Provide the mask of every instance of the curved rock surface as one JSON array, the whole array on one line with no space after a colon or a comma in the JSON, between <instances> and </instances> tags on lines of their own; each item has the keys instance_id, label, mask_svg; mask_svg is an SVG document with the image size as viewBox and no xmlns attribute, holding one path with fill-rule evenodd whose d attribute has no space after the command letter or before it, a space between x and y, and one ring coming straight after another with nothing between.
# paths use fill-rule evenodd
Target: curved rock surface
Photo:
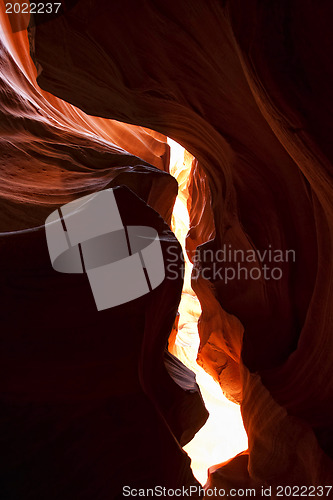
<instances>
[{"instance_id":1,"label":"curved rock surface","mask_svg":"<svg viewBox=\"0 0 333 500\"><path fill-rule=\"evenodd\" d=\"M1 44L1 92L0 113L1 151L0 284L2 301L1 312L1 412L0 497L4 500L85 499L123 498L122 488L127 485L133 488L199 486L190 469L190 459L180 447L188 442L207 419L207 413L193 374L178 361L176 375L168 365L167 341L176 315L182 287L181 248L168 226L177 192L177 182L168 173L169 146L160 134L102 119L89 117L76 108L40 90L35 82L32 63L28 57L28 38L23 32L12 35L8 31ZM158 231L167 268L170 246L179 268L178 279L167 279L153 292L128 304L97 312L86 276L58 273L52 269L46 243L44 224L47 215L60 206L83 195L114 186L124 225L149 225ZM134 148L145 160L122 149L120 145ZM146 162L150 159L157 167Z\"/></svg>"},{"instance_id":2,"label":"curved rock surface","mask_svg":"<svg viewBox=\"0 0 333 500\"><path fill-rule=\"evenodd\" d=\"M241 402L244 421L249 437L249 455L211 475L210 483L237 487L239 476L257 484L320 485L333 483L333 422L332 248L333 224L332 201L332 144L330 134L332 118L332 80L330 34L331 2L288 0L272 2L229 0L147 2L142 0L117 2L81 0L72 10L51 22L30 30L30 47L38 72L37 82L45 90L90 114L152 129L179 142L195 156L207 179L198 198L202 198L201 214L194 200L188 248L192 251L199 245L201 259L195 264L202 274L193 284L204 309L200 323L201 345L200 360L219 381L230 397ZM283 274L280 279L246 279L246 274L265 265L272 267L267 249L294 252L296 258L279 263ZM246 269L240 277L226 282L218 271L228 266L237 273L236 250L257 252L254 260L245 262ZM215 255L225 248L231 249L231 256L214 267L206 255ZM193 170L193 192L200 186L202 175L198 168ZM232 476L234 469L244 472Z\"/></svg>"}]
</instances>

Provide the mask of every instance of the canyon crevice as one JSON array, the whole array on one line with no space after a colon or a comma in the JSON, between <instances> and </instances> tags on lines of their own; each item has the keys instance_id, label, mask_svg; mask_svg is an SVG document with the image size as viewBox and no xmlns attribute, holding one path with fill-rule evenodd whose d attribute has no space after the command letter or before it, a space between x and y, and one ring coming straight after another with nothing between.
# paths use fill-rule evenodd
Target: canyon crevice
<instances>
[{"instance_id":1,"label":"canyon crevice","mask_svg":"<svg viewBox=\"0 0 333 500\"><path fill-rule=\"evenodd\" d=\"M124 469L132 469L135 484L146 486L163 482L169 486L197 484L191 472L188 459L182 449L208 417L194 379L185 368L175 384L178 365L165 348L176 317L183 280L166 281L149 297L105 314L89 329L97 316L91 312L81 276L56 276L47 268L42 224L52 209L85 194L110 187L127 186L130 224L145 220L158 230L166 257L168 245L176 245L181 269L181 249L169 227L178 184L168 172L170 155L166 137L174 139L195 157L190 178L188 253L194 264L192 286L201 303L199 363L218 381L227 396L240 404L249 442L248 451L210 470L208 487L246 487L333 484L333 348L332 285L333 279L332 92L331 2L288 0L265 3L258 0L133 1L81 0L60 16L13 34L3 13L3 43L1 49L1 232L4 366L6 383L2 402L5 417L7 493L18 480L17 498L28 490L27 498L44 500L49 482L58 486L46 498L120 498L120 485L124 483ZM279 261L280 279L248 279L253 269L273 266L267 249L293 252L294 258ZM68 471L80 455L74 482L61 468L48 477L53 459L65 455ZM95 384L81 393L90 359L96 353ZM51 370L51 359L61 359L68 367L70 375ZM256 258L242 261L242 274L234 256L238 249L245 255L254 249ZM120 451L131 425L134 450ZM45 461L45 483L39 485L34 471ZM122 391L114 382L121 372L130 384ZM228 248L217 268L206 255L215 255ZM75 444L76 434L87 427L86 440ZM227 266L237 278L227 281L221 272ZM27 435L39 435L40 442L30 443ZM117 415L110 410L110 402L122 411ZM118 461L110 455L116 441ZM109 375L101 370L112 363ZM52 330L46 334L51 317ZM105 357L114 352L112 362ZM81 364L77 373L77 354ZM65 387L70 378L74 386Z\"/></svg>"}]
</instances>

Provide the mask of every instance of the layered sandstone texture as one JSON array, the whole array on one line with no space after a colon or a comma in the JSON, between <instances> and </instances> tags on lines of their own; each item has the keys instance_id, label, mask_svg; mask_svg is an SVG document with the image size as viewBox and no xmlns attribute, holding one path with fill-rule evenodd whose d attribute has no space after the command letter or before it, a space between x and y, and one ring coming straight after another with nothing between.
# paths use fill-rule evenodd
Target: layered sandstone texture
<instances>
[{"instance_id":1,"label":"layered sandstone texture","mask_svg":"<svg viewBox=\"0 0 333 500\"><path fill-rule=\"evenodd\" d=\"M196 157L191 174L189 207L191 227L188 237L188 250L193 259L198 247L193 285L201 303L199 363L216 378L227 395L240 403L249 441L249 452L210 470L209 485L222 487L333 484L333 343L332 280L333 208L331 123L333 116L331 23L333 7L329 0L262 2L258 0L167 0L124 0L120 2L79 0L67 12L47 23L37 23L28 31L32 61L27 54L26 31L12 35L3 51L3 88L2 179L3 230L26 229L39 224L51 209L82 194L113 185L126 184L169 223L176 190L174 183L167 173L168 153L165 136L176 140ZM281 262L281 279L249 279L245 273L227 283L208 257L226 248L231 249L230 258L218 265L237 269L233 251L256 251L257 259L245 262L248 271L272 264L266 250L293 251L296 258ZM152 302L148 317L150 335L166 339L175 316L182 283L167 286L160 298L167 320L163 320ZM161 371L162 351L150 352L147 346L145 361ZM166 468L174 466L171 452L164 455ZM113 336L120 342L125 328L115 328ZM157 391L149 387L144 391L153 402ZM161 231L173 238L161 221ZM136 157L115 150L117 145ZM147 385L154 383L147 372Z\"/></svg>"}]
</instances>

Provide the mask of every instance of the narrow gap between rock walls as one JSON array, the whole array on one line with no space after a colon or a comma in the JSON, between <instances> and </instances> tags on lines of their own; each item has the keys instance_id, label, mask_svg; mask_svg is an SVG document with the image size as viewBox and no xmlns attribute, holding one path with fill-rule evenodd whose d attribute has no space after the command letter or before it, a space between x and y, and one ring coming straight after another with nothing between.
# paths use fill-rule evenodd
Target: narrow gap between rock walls
<instances>
[{"instance_id":1,"label":"narrow gap between rock walls","mask_svg":"<svg viewBox=\"0 0 333 500\"><path fill-rule=\"evenodd\" d=\"M184 282L181 299L179 306L179 315L178 331L175 341L169 346L169 350L189 368L196 374L196 379L199 386L207 409L210 415L206 423L191 441L183 448L191 458L191 465L194 475L202 485L206 484L208 468L228 460L248 447L247 435L244 428L239 405L233 403L226 398L217 382L197 364L196 360L200 341L198 330L198 322L201 312L201 307L197 296L191 287L191 275L193 266L186 253L185 240L190 227L190 221L187 205L188 195L188 186L193 158L193 156L180 145L168 137L168 143L171 149L170 166L170 174L174 176L179 185L178 194L173 211L171 227L182 247L185 261L185 269Z\"/></svg>"}]
</instances>

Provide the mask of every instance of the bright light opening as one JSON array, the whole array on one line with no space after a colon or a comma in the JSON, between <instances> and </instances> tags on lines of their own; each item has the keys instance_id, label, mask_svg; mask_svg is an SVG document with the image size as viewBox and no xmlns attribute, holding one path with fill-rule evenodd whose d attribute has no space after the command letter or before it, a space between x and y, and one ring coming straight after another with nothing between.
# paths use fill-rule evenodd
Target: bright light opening
<instances>
[{"instance_id":1,"label":"bright light opening","mask_svg":"<svg viewBox=\"0 0 333 500\"><path fill-rule=\"evenodd\" d=\"M170 172L176 179L179 185L178 195L174 207L171 226L182 247L185 259L185 272L184 283L179 310L180 315L177 335L174 345L170 346L170 351L194 372L208 411L210 415L206 423L189 444L184 447L192 461L191 466L195 477L204 485L207 479L207 471L209 467L228 460L248 448L248 442L242 419L239 405L231 402L225 397L218 383L197 364L196 360L199 346L198 321L201 311L200 303L191 286L191 274L193 266L187 256L185 248L185 240L190 227L189 215L187 207L188 194L188 185L193 156L177 143L168 138L168 143L171 149Z\"/></svg>"}]
</instances>

